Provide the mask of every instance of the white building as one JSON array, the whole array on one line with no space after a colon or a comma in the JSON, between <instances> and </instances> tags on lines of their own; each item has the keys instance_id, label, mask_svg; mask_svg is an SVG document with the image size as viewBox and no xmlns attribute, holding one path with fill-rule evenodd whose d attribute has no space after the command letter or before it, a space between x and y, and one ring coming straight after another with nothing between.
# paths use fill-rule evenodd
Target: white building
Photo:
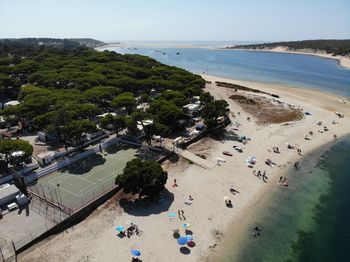
<instances>
[{"instance_id":1,"label":"white building","mask_svg":"<svg viewBox=\"0 0 350 262\"><path fill-rule=\"evenodd\" d=\"M188 104L182 107L186 110L187 113L192 114L197 111L199 110L200 106L199 104Z\"/></svg>"},{"instance_id":2,"label":"white building","mask_svg":"<svg viewBox=\"0 0 350 262\"><path fill-rule=\"evenodd\" d=\"M46 152L45 152L38 154L36 158L39 163L39 164L43 166L51 163L57 154L57 152L55 151L48 151Z\"/></svg>"},{"instance_id":3,"label":"white building","mask_svg":"<svg viewBox=\"0 0 350 262\"><path fill-rule=\"evenodd\" d=\"M8 204L15 201L16 200L16 196L20 193L19 189L14 185L6 184L2 184L4 185L0 185L0 207Z\"/></svg>"}]
</instances>

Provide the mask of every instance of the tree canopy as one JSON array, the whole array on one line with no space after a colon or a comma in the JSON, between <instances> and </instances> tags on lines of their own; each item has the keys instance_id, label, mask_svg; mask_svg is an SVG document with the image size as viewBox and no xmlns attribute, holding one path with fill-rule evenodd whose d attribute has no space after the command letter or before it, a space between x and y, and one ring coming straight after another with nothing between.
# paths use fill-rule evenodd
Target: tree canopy
<instances>
[{"instance_id":1,"label":"tree canopy","mask_svg":"<svg viewBox=\"0 0 350 262\"><path fill-rule=\"evenodd\" d=\"M103 112L110 112L111 108L126 107L130 115L136 108L136 96L143 102L150 102L149 113L154 114L154 119L156 126L165 131L164 125L171 123L170 128L174 128L176 120L183 117L182 108L191 96L201 94L206 82L199 76L179 68L162 64L151 58L139 55L122 55L112 51L99 52L81 45L75 41L67 40L58 41L46 39L25 39L23 40L8 40L0 41L0 99L16 99L20 101L19 105L6 108L1 114L18 120L27 119L33 119L38 129L42 129L53 132L58 132L61 127L78 120L89 119ZM149 93L153 89L162 95L156 99L150 98Z\"/></svg>"},{"instance_id":2,"label":"tree canopy","mask_svg":"<svg viewBox=\"0 0 350 262\"><path fill-rule=\"evenodd\" d=\"M279 46L283 46L293 50L312 49L318 51L320 50L330 54L337 55L350 55L350 39L336 40L338 39L319 39L317 40L306 40L298 41L278 42L258 44L246 45L238 45L228 48L235 49L264 49L266 48L271 49Z\"/></svg>"},{"instance_id":3,"label":"tree canopy","mask_svg":"<svg viewBox=\"0 0 350 262\"><path fill-rule=\"evenodd\" d=\"M118 132L122 130L126 127L126 122L125 117L121 116L113 116L112 114L108 114L103 118L101 120L101 126L105 129L109 130L111 126L115 132L116 131L118 137Z\"/></svg>"},{"instance_id":4,"label":"tree canopy","mask_svg":"<svg viewBox=\"0 0 350 262\"><path fill-rule=\"evenodd\" d=\"M24 162L22 161L32 155L33 151L33 148L28 141L22 140L13 140L3 139L5 140L0 140L0 153L5 155L5 156L7 163L15 164L17 163ZM16 151L23 151L25 155L22 155L15 159L10 157L10 154Z\"/></svg>"},{"instance_id":5,"label":"tree canopy","mask_svg":"<svg viewBox=\"0 0 350 262\"><path fill-rule=\"evenodd\" d=\"M83 140L83 134L86 133L90 133L94 132L98 129L97 128L95 123L89 120L83 119L85 120L77 120L73 121L66 125L62 128L62 132L64 135L66 140L77 140L78 142L82 142Z\"/></svg>"},{"instance_id":6,"label":"tree canopy","mask_svg":"<svg viewBox=\"0 0 350 262\"><path fill-rule=\"evenodd\" d=\"M127 162L125 169L124 167L123 173L118 175L115 180L116 184L123 188L126 193L139 194L140 197L145 196L154 197L160 193L163 189L168 177L167 172L163 170L160 164L154 161L142 161L139 157Z\"/></svg>"},{"instance_id":7,"label":"tree canopy","mask_svg":"<svg viewBox=\"0 0 350 262\"><path fill-rule=\"evenodd\" d=\"M208 103L202 108L201 115L204 120L204 122L208 127L212 127L217 125L218 118L220 117L227 116L228 112L229 112L228 103L224 100L215 100Z\"/></svg>"}]
</instances>

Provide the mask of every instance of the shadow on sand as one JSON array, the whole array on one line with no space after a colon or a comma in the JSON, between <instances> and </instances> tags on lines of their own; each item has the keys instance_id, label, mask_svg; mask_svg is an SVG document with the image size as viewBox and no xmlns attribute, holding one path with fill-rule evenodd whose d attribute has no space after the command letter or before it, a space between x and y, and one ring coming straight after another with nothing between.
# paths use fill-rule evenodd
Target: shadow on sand
<instances>
[{"instance_id":1,"label":"shadow on sand","mask_svg":"<svg viewBox=\"0 0 350 262\"><path fill-rule=\"evenodd\" d=\"M234 141L241 142L239 136L239 135L232 131L228 131L222 130L221 131L210 134L209 137L217 141L222 141L220 142L229 141Z\"/></svg>"},{"instance_id":2,"label":"shadow on sand","mask_svg":"<svg viewBox=\"0 0 350 262\"><path fill-rule=\"evenodd\" d=\"M132 200L125 198L120 199L119 201L119 205L123 208L124 212L125 212L131 215L138 216L147 216L153 214L158 214L163 212L168 211L170 206L174 200L174 195L166 189L164 189L157 200L151 201L152 200L146 198L144 199L138 199Z\"/></svg>"}]
</instances>

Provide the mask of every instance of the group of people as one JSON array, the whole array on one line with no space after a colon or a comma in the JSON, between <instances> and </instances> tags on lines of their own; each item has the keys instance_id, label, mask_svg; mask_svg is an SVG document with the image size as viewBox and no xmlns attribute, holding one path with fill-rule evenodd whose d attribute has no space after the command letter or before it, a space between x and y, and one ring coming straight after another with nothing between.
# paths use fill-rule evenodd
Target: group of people
<instances>
[{"instance_id":1,"label":"group of people","mask_svg":"<svg viewBox=\"0 0 350 262\"><path fill-rule=\"evenodd\" d=\"M257 237L261 235L261 229L257 226L255 226L253 230L252 236L253 235L255 237Z\"/></svg>"},{"instance_id":2,"label":"group of people","mask_svg":"<svg viewBox=\"0 0 350 262\"><path fill-rule=\"evenodd\" d=\"M126 232L124 231L123 233L129 238L135 233L137 235L139 235L140 232L138 226L136 224L132 223L131 223L130 227L127 228Z\"/></svg>"},{"instance_id":3,"label":"group of people","mask_svg":"<svg viewBox=\"0 0 350 262\"><path fill-rule=\"evenodd\" d=\"M266 171L265 171L262 173L259 169L257 173L255 169L253 172L253 176L254 175L261 179L262 177L263 181L267 182L265 181L269 178L266 176Z\"/></svg>"},{"instance_id":4,"label":"group of people","mask_svg":"<svg viewBox=\"0 0 350 262\"><path fill-rule=\"evenodd\" d=\"M276 153L280 153L279 147L273 147L273 152Z\"/></svg>"},{"instance_id":5,"label":"group of people","mask_svg":"<svg viewBox=\"0 0 350 262\"><path fill-rule=\"evenodd\" d=\"M127 236L129 238L135 233L137 235L141 234L140 233L140 231L137 225L133 223L131 223L129 227L128 227L125 232L125 229L124 231L120 231L120 234L122 237Z\"/></svg>"},{"instance_id":6,"label":"group of people","mask_svg":"<svg viewBox=\"0 0 350 262\"><path fill-rule=\"evenodd\" d=\"M279 184L284 186L288 186L288 182L286 177L281 176L279 179Z\"/></svg>"},{"instance_id":7,"label":"group of people","mask_svg":"<svg viewBox=\"0 0 350 262\"><path fill-rule=\"evenodd\" d=\"M272 159L267 159L265 162L266 164L272 167L278 165L271 160Z\"/></svg>"},{"instance_id":8,"label":"group of people","mask_svg":"<svg viewBox=\"0 0 350 262\"><path fill-rule=\"evenodd\" d=\"M232 207L233 205L231 200L229 199L225 199L225 205L228 207Z\"/></svg>"}]
</instances>

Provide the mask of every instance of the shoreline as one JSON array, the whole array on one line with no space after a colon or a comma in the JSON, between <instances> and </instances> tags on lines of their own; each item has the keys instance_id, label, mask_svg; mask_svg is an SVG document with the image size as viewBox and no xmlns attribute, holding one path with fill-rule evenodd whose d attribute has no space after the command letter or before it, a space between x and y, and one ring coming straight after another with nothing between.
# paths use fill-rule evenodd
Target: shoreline
<instances>
[{"instance_id":1,"label":"shoreline","mask_svg":"<svg viewBox=\"0 0 350 262\"><path fill-rule=\"evenodd\" d=\"M142 49L158 49L156 48L165 49L175 48L184 49L206 49L217 50L221 50L227 46L226 44L219 45L215 45L197 44L177 43L169 42L158 42L154 43L142 42L125 42L123 43L114 43L105 45L95 48L98 51L102 51L112 47L120 48L125 49L131 48Z\"/></svg>"},{"instance_id":2,"label":"shoreline","mask_svg":"<svg viewBox=\"0 0 350 262\"><path fill-rule=\"evenodd\" d=\"M270 183L264 188L258 191L248 204L243 212L229 224L226 227L224 231L226 233L215 249L205 255L201 260L208 262L214 259L219 259L223 260L226 256L222 256L222 253L226 254L232 247L232 234L239 235L235 240L237 244L241 239L246 237L245 232L247 225L251 222L250 218L246 219L247 216L254 214L254 208L262 202L266 202L271 196L270 191L277 183ZM287 94L292 97L303 95L302 101L309 101L309 97L316 93L324 99L328 97L339 101L343 97L325 92L318 92L312 89L284 86L276 84L270 84L226 78L206 75L200 75L205 79L211 81L216 80L228 82L270 92L278 93L284 101L283 96ZM350 135L350 128L335 142L331 141L320 143L315 147L307 148L306 154L300 159L297 155L286 160L288 162L293 162L297 160L301 162L309 162L310 160L317 161L320 157L337 143L339 143L344 139ZM291 165L287 169L281 170L278 176L282 175L288 177L293 170ZM316 165L316 161L315 164L307 166L303 172L305 174L312 170ZM327 111L334 109L326 105L319 105ZM274 178L276 182L276 176Z\"/></svg>"},{"instance_id":3,"label":"shoreline","mask_svg":"<svg viewBox=\"0 0 350 262\"><path fill-rule=\"evenodd\" d=\"M238 143L227 138L220 140L212 140L212 145L207 146L208 161L215 162L217 157L225 158L226 162L211 169L205 169L182 160L167 167L168 177L166 188L172 197L166 200L169 206L153 205L145 209L135 210L131 213L118 209L118 204L112 201L100 207L96 213L72 228L40 243L34 248L42 251L25 254L20 261L42 261L49 256L54 261L77 261L88 255L92 261L109 261L116 257L123 261L130 261L130 250L134 248L141 250L142 254L141 259L145 261L162 261L170 255L173 261L199 261L214 253L212 250L219 250L232 227L236 228L240 226L251 206L257 205L266 191L277 184L280 174L289 170L293 162L301 158L295 151L286 149L285 143L289 142L302 149L304 156L323 145L332 145L334 132L340 137L350 133L350 121L339 119L339 124L333 126L329 123L336 117L334 111L340 111L345 114L345 118L350 117L350 105L339 102L343 97L308 89L300 89L283 86L237 80L204 75L204 79L212 81L222 81L245 85L252 88L271 92L279 95L281 101L300 106L306 111L312 112L313 115L287 125L275 124L260 126L256 125L254 121L246 121L249 114L243 111L238 104L228 98L234 90L216 86L214 82L207 84L205 90L210 92L218 99L226 99L233 113L242 112L231 120L242 123L237 133L246 135L253 140L243 147L244 153L235 153L232 158L221 155L224 150L233 152L232 146ZM176 226L181 228L182 220L168 221L167 212L175 212L180 209L185 210L186 222L191 224L196 246L190 250L190 254L185 255L179 251L179 246L173 238L171 231ZM116 236L114 228L126 221L132 221L137 224L144 233L141 237L126 239L120 239ZM252 155L257 156L258 162L254 168L266 170L269 178L267 184L251 174L252 170L245 165L245 160ZM322 134L316 132L316 123L320 118L329 125L330 131ZM263 163L266 158L272 158L280 167L269 168ZM226 208L223 199L226 194L233 202L233 209ZM315 133L311 141L304 141L304 134L312 129ZM274 154L267 151L277 144L281 149L281 154ZM195 198L192 206L187 206L184 202L189 194ZM233 185L240 193L233 196L228 190ZM172 187L173 179L177 179L178 187ZM197 147L201 148L203 142L199 141ZM195 150L189 146L189 151ZM111 204L116 207L110 209Z\"/></svg>"},{"instance_id":4,"label":"shoreline","mask_svg":"<svg viewBox=\"0 0 350 262\"><path fill-rule=\"evenodd\" d=\"M228 261L228 256L232 257L232 253L235 259L240 258L240 253L242 252L241 245L245 242L254 240L251 235L251 230L255 224L259 224L260 219L267 215L263 211L265 207L269 206L270 203L276 202L275 195L277 194L275 185L271 184L269 186L259 192L259 196L247 208L244 213L242 213L237 221L228 226L224 237L220 242L216 249L203 258L201 260L205 262L216 261L224 262ZM350 138L350 135L346 135L337 141L322 145L303 157L299 161L303 169L297 174L300 176L304 176L310 173L318 164L318 160L332 148L338 144ZM295 171L291 166L288 169L283 171L280 175L287 177L289 179L295 176Z\"/></svg>"},{"instance_id":5,"label":"shoreline","mask_svg":"<svg viewBox=\"0 0 350 262\"><path fill-rule=\"evenodd\" d=\"M280 46L282 47L268 48L259 49L231 48L225 48L225 50L238 50L243 51L264 52L271 52L284 53L293 54L306 55L310 55L324 58L329 59L337 60L340 66L341 66L347 69L350 69L350 57L346 56L342 56L338 55L334 56L332 54L328 54L322 51L308 50L299 50L301 51L293 50L289 50L288 48L284 47Z\"/></svg>"}]
</instances>

